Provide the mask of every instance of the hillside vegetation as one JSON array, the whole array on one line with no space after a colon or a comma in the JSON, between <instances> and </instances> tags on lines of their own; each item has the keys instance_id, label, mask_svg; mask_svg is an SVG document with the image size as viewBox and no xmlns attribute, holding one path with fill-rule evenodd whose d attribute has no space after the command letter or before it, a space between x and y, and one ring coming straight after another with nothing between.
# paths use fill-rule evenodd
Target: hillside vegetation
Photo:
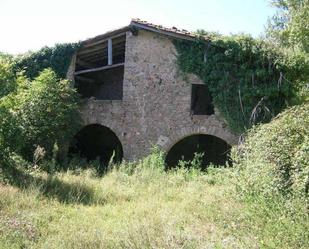
<instances>
[{"instance_id":1,"label":"hillside vegetation","mask_svg":"<svg viewBox=\"0 0 309 249\"><path fill-rule=\"evenodd\" d=\"M277 116L272 122L256 127L249 131L245 143L238 148L234 148L234 152L233 159L239 173L237 186L248 194L263 194L264 196L275 195L283 195L287 198L292 198L296 197L303 198L307 203L309 195L309 102L302 105L293 107Z\"/></svg>"}]
</instances>

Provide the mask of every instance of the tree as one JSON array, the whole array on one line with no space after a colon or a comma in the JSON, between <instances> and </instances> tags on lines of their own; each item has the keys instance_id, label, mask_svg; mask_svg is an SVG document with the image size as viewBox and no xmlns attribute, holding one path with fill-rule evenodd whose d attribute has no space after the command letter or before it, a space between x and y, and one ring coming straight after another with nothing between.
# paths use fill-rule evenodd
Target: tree
<instances>
[{"instance_id":1,"label":"tree","mask_svg":"<svg viewBox=\"0 0 309 249\"><path fill-rule=\"evenodd\" d=\"M16 80L15 75L13 69L13 62L11 58L11 57L8 56L0 53L0 98L3 97L16 89Z\"/></svg>"},{"instance_id":2,"label":"tree","mask_svg":"<svg viewBox=\"0 0 309 249\"><path fill-rule=\"evenodd\" d=\"M278 44L283 47L288 47L294 50L299 50L306 53L309 53L309 0L270 0L272 5L277 8L277 12L269 21L267 33L269 38L270 38Z\"/></svg>"},{"instance_id":3,"label":"tree","mask_svg":"<svg viewBox=\"0 0 309 249\"><path fill-rule=\"evenodd\" d=\"M53 47L44 47L39 50L34 52L30 52L20 55L15 58L16 63L15 64L15 71L24 70L27 77L32 80L40 74L44 69L51 68L55 72L57 76L61 78L65 78L69 66L73 55L76 50L80 45L79 43L65 43L63 44L57 44Z\"/></svg>"},{"instance_id":4,"label":"tree","mask_svg":"<svg viewBox=\"0 0 309 249\"><path fill-rule=\"evenodd\" d=\"M22 132L23 142L21 152L27 159L31 159L34 151L37 146L44 147L48 155L51 155L55 143L62 143L69 140L78 130L80 124L78 106L78 95L75 90L72 88L67 80L59 80L54 72L50 69L45 69L27 88L27 84L17 92L13 109L14 112L18 118L18 122Z\"/></svg>"}]
</instances>

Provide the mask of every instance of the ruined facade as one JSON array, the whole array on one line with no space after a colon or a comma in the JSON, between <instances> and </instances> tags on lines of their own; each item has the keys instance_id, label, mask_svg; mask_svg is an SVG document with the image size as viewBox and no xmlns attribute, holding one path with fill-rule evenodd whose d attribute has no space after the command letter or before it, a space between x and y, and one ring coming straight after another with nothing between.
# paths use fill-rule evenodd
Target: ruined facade
<instances>
[{"instance_id":1,"label":"ruined facade","mask_svg":"<svg viewBox=\"0 0 309 249\"><path fill-rule=\"evenodd\" d=\"M222 156L238 139L228 128L215 107L211 104L211 97L206 85L195 75L184 75L177 66L177 52L173 43L173 39L181 39L194 40L193 35L176 29L167 29L137 20L133 20L129 26L85 41L72 60L68 75L84 99L82 113L84 128L76 137L75 144L71 145L71 151L79 153L88 158L92 159L105 153L105 157L110 157L114 149L117 159L134 160L147 155L153 146L157 145L167 152L175 150L175 145L179 142L185 143L186 138L192 138L188 143L186 151L195 148L208 148L213 158ZM93 127L107 129L101 133L91 132ZM171 164L176 160L168 154ZM221 147L216 145L217 142L222 143ZM199 146L202 140L205 146ZM200 138L196 135L205 135Z\"/></svg>"}]
</instances>

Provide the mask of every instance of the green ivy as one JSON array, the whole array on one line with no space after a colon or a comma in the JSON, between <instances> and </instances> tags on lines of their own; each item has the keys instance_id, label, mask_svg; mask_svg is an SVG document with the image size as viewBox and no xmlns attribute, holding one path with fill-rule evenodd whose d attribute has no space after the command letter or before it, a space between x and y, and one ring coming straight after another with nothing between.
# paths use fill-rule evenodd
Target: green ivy
<instances>
[{"instance_id":1,"label":"green ivy","mask_svg":"<svg viewBox=\"0 0 309 249\"><path fill-rule=\"evenodd\" d=\"M33 79L39 75L41 71L47 68L51 68L55 72L59 78L65 78L69 66L73 55L76 50L80 45L79 43L67 43L65 44L58 44L53 47L44 47L36 52L30 52L19 56L15 59L16 63L15 67L15 71L19 71L24 70L25 72L25 76L30 79Z\"/></svg>"},{"instance_id":2,"label":"green ivy","mask_svg":"<svg viewBox=\"0 0 309 249\"><path fill-rule=\"evenodd\" d=\"M256 40L251 37L242 35L225 37L212 34L210 39L197 39L193 42L183 41L174 41L178 54L178 64L181 70L185 73L192 73L198 75L208 87L212 95L214 103L227 122L231 129L238 133L242 132L254 124L262 122L267 122L287 106L291 104L295 101L297 91L301 82L308 78L308 64L306 64L303 57L291 58L284 55L270 45L261 40ZM207 34L202 31L203 38Z\"/></svg>"}]
</instances>

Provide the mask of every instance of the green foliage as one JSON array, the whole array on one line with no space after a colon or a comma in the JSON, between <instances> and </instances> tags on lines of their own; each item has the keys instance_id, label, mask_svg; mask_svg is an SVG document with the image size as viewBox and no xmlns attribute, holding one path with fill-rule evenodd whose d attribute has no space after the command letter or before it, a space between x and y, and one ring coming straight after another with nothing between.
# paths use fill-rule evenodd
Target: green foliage
<instances>
[{"instance_id":1,"label":"green foliage","mask_svg":"<svg viewBox=\"0 0 309 249\"><path fill-rule=\"evenodd\" d=\"M28 87L19 91L14 97L16 101L13 109L17 116L23 135L23 143L22 154L28 158L32 156L34 150L38 145L44 148L49 156L52 154L53 147L55 143L61 144L71 138L79 128L78 97L76 91L72 88L67 80L59 80L55 73L50 69L45 69L38 77L34 79Z\"/></svg>"},{"instance_id":2,"label":"green foliage","mask_svg":"<svg viewBox=\"0 0 309 249\"><path fill-rule=\"evenodd\" d=\"M0 165L9 165L9 158L10 146L11 142L16 143L16 145L20 134L15 127L17 127L16 119L13 114L8 110L11 105L9 94L15 91L17 87L17 82L16 77L13 70L13 63L12 58L8 55L0 53Z\"/></svg>"},{"instance_id":3,"label":"green foliage","mask_svg":"<svg viewBox=\"0 0 309 249\"><path fill-rule=\"evenodd\" d=\"M17 77L17 83L18 87L17 91L1 99L0 104L0 114L1 118L0 125L0 144L6 151L19 153L27 159L32 160L33 153L38 146L43 147L46 152L46 157L51 157L55 143L61 145L72 137L79 128L80 122L78 107L78 103L79 97L75 90L72 88L67 80L59 80L55 73L50 69L45 69L35 80L31 81L22 76Z\"/></svg>"},{"instance_id":4,"label":"green foliage","mask_svg":"<svg viewBox=\"0 0 309 249\"><path fill-rule=\"evenodd\" d=\"M0 54L0 98L8 94L16 89L16 81L15 74L13 68L14 63L13 62L12 58L11 58L8 56Z\"/></svg>"},{"instance_id":5,"label":"green foliage","mask_svg":"<svg viewBox=\"0 0 309 249\"><path fill-rule=\"evenodd\" d=\"M269 38L276 42L281 46L288 48L293 48L294 50L298 50L303 51L308 54L309 52L309 0L271 0L271 4L277 8L277 13L269 21L267 32Z\"/></svg>"},{"instance_id":6,"label":"green foliage","mask_svg":"<svg viewBox=\"0 0 309 249\"><path fill-rule=\"evenodd\" d=\"M233 130L237 132L241 132L256 123L267 122L276 115L288 105L294 102L296 98L296 93L302 82L309 78L308 64L303 56L286 57L268 44L260 40L257 40L245 35L225 37L212 34L209 40L199 39L194 42L174 41L178 52L178 63L181 70L186 73L193 73L199 76L207 85L213 97L213 102ZM206 32L199 32L205 38Z\"/></svg>"},{"instance_id":7,"label":"green foliage","mask_svg":"<svg viewBox=\"0 0 309 249\"><path fill-rule=\"evenodd\" d=\"M32 79L38 76L40 72L47 68L51 68L55 72L59 78L65 78L69 66L71 61L72 56L76 50L80 45L77 43L69 43L65 44L57 44L53 47L44 47L36 52L30 52L19 56L15 58L16 63L15 70L18 71L25 70L25 74L27 78Z\"/></svg>"},{"instance_id":8,"label":"green foliage","mask_svg":"<svg viewBox=\"0 0 309 249\"><path fill-rule=\"evenodd\" d=\"M17 145L16 146L20 144L20 130L16 127L18 127L18 124L16 118L8 109L3 103L1 99L0 104L0 168L2 167L6 167L10 165L10 153L13 145Z\"/></svg>"},{"instance_id":9,"label":"green foliage","mask_svg":"<svg viewBox=\"0 0 309 249\"><path fill-rule=\"evenodd\" d=\"M309 103L300 106L296 106L282 113L270 123L256 127L250 131L244 144L239 149L234 148L232 155L234 166L238 170L237 185L239 190L244 193L251 195L260 194L266 197L283 194L287 196L298 197L304 198L308 200L309 192L309 121Z\"/></svg>"},{"instance_id":10,"label":"green foliage","mask_svg":"<svg viewBox=\"0 0 309 249\"><path fill-rule=\"evenodd\" d=\"M56 142L60 145L69 140L79 128L80 122L78 110L78 94L70 86L68 81L62 80L50 69L43 69L49 66L55 68L60 76L64 76L71 58L77 46L76 44L66 44L62 45L58 45L54 48L44 48L36 53L28 54L14 59L11 55L0 54L0 155L0 162L1 166L9 165L10 159L9 155L13 152L19 153L29 160L32 160L33 153L39 145L46 150L46 156L51 157ZM34 80L30 80L26 76L30 78L37 76ZM22 69L26 70L22 72L17 71Z\"/></svg>"},{"instance_id":11,"label":"green foliage","mask_svg":"<svg viewBox=\"0 0 309 249\"><path fill-rule=\"evenodd\" d=\"M168 171L162 170L162 152L157 152L138 162L125 162L112 168L102 177L98 177L93 170L72 170L50 174L37 170L25 170L22 160L15 158L18 168L0 173L0 248L55 248L59 249L80 248L94 249L101 248L268 248L307 248L309 237L309 217L301 207L294 202L291 208L279 199L259 199L254 202L239 199L234 194L231 178L233 168L209 168L208 173L180 168Z\"/></svg>"}]
</instances>

